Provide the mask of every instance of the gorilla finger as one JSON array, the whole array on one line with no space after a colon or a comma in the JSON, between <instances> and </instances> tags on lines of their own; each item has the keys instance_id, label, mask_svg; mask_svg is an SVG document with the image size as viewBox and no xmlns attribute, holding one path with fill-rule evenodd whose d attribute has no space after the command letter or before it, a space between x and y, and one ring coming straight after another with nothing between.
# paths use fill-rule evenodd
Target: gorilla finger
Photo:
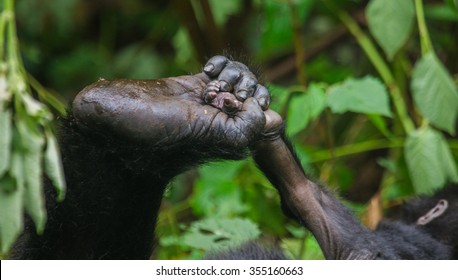
<instances>
[{"instance_id":1,"label":"gorilla finger","mask_svg":"<svg viewBox=\"0 0 458 280\"><path fill-rule=\"evenodd\" d=\"M250 123L250 126L254 126L261 125L261 129L263 129L265 122L265 115L262 109L259 105L256 99L252 98L248 98L243 104L242 109L242 111L237 115L242 119L247 123Z\"/></svg>"},{"instance_id":2,"label":"gorilla finger","mask_svg":"<svg viewBox=\"0 0 458 280\"><path fill-rule=\"evenodd\" d=\"M207 84L207 85L204 91L203 98L206 103L211 103L217 96L220 90L220 84L218 81L214 80Z\"/></svg>"},{"instance_id":3,"label":"gorilla finger","mask_svg":"<svg viewBox=\"0 0 458 280\"><path fill-rule=\"evenodd\" d=\"M209 104L213 102L213 100L217 97L217 93L215 92L208 92L204 95L204 99L205 103Z\"/></svg>"},{"instance_id":4,"label":"gorilla finger","mask_svg":"<svg viewBox=\"0 0 458 280\"><path fill-rule=\"evenodd\" d=\"M257 81L255 77L251 75L244 75L247 73L244 73L240 80L237 84L234 89L235 95L239 101L245 101L247 98L252 97L255 90L256 89Z\"/></svg>"},{"instance_id":5,"label":"gorilla finger","mask_svg":"<svg viewBox=\"0 0 458 280\"><path fill-rule=\"evenodd\" d=\"M266 87L262 86L263 85L258 84L254 93L253 97L256 99L263 110L267 110L270 104L270 96L269 92Z\"/></svg>"},{"instance_id":6,"label":"gorilla finger","mask_svg":"<svg viewBox=\"0 0 458 280\"><path fill-rule=\"evenodd\" d=\"M243 104L243 103L233 98L225 98L223 102L223 111L228 114L230 115L234 115L237 112L241 110L242 110Z\"/></svg>"},{"instance_id":7,"label":"gorilla finger","mask_svg":"<svg viewBox=\"0 0 458 280\"><path fill-rule=\"evenodd\" d=\"M218 76L229 61L227 57L219 55L218 55L209 59L205 66L204 65L203 71L210 77L214 77Z\"/></svg>"},{"instance_id":8,"label":"gorilla finger","mask_svg":"<svg viewBox=\"0 0 458 280\"><path fill-rule=\"evenodd\" d=\"M220 74L218 78L219 81L221 86L221 91L231 92L233 89L235 85L241 76L241 72L242 73L240 68L233 66L236 64L230 63L223 70Z\"/></svg>"},{"instance_id":9,"label":"gorilla finger","mask_svg":"<svg viewBox=\"0 0 458 280\"><path fill-rule=\"evenodd\" d=\"M242 63L237 61L232 61L231 64L232 64L231 67L233 67L237 68L242 72L247 72L251 73L250 69L249 68L249 67Z\"/></svg>"},{"instance_id":10,"label":"gorilla finger","mask_svg":"<svg viewBox=\"0 0 458 280\"><path fill-rule=\"evenodd\" d=\"M231 145L238 147L245 147L248 145L258 137L264 128L265 124L265 116L257 101L253 98L248 98L242 105L242 110L233 115L228 117L224 119L217 119L222 122L227 139Z\"/></svg>"},{"instance_id":11,"label":"gorilla finger","mask_svg":"<svg viewBox=\"0 0 458 280\"><path fill-rule=\"evenodd\" d=\"M254 98L248 98L243 104L242 110L237 115L243 124L238 123L239 127L245 131L244 135L249 139L253 140L260 132L264 129L266 121L265 115L258 103Z\"/></svg>"}]
</instances>

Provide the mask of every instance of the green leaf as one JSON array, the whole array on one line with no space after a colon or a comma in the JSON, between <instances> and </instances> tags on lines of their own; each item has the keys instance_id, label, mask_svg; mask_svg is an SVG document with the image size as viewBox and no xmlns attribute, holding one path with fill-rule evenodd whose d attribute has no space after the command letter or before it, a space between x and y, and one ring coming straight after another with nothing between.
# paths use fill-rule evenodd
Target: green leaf
<instances>
[{"instance_id":1,"label":"green leaf","mask_svg":"<svg viewBox=\"0 0 458 280\"><path fill-rule=\"evenodd\" d=\"M246 209L246 205L242 202L241 191L235 179L240 169L243 165L242 161L234 162L236 161L230 162L226 162L214 163L200 168L200 177L195 186L193 194L190 200L190 203L193 209L196 214L228 216L243 213Z\"/></svg>"},{"instance_id":2,"label":"green leaf","mask_svg":"<svg viewBox=\"0 0 458 280\"><path fill-rule=\"evenodd\" d=\"M448 180L453 181L458 181L458 177L457 168L446 142L442 135L436 131L430 128L423 128L408 135L405 145L404 150L407 165L416 193L429 193L443 186Z\"/></svg>"},{"instance_id":3,"label":"green leaf","mask_svg":"<svg viewBox=\"0 0 458 280\"><path fill-rule=\"evenodd\" d=\"M17 173L18 169L22 169L20 157L17 153L13 153L12 158L11 171L16 180L8 180L0 179L0 232L0 241L2 254L7 252L23 229L23 203L24 187L22 178L17 178ZM6 188L7 189L15 189L15 191L9 192L1 191ZM12 184L16 183L15 187L11 185L7 186L3 184Z\"/></svg>"},{"instance_id":4,"label":"green leaf","mask_svg":"<svg viewBox=\"0 0 458 280\"><path fill-rule=\"evenodd\" d=\"M322 111L326 108L326 98L325 93L323 88L316 84L311 84L306 93L301 93L300 95L292 97L290 105L288 109L287 123L288 127L287 130L289 134L293 135L304 129L313 119L320 115Z\"/></svg>"},{"instance_id":5,"label":"green leaf","mask_svg":"<svg viewBox=\"0 0 458 280\"><path fill-rule=\"evenodd\" d=\"M4 110L2 105L0 102L0 179L3 175L8 169L10 164L11 146L12 135L11 114L9 111Z\"/></svg>"},{"instance_id":6,"label":"green leaf","mask_svg":"<svg viewBox=\"0 0 458 280\"><path fill-rule=\"evenodd\" d=\"M458 91L450 75L432 51L426 55L415 65L412 76L411 86L415 103L421 114L435 126L455 135L455 126L458 113Z\"/></svg>"},{"instance_id":7,"label":"green leaf","mask_svg":"<svg viewBox=\"0 0 458 280\"><path fill-rule=\"evenodd\" d=\"M415 8L412 0L371 0L367 6L366 13L369 29L376 40L385 52L388 58L392 60L397 51L404 45L412 29L415 17Z\"/></svg>"},{"instance_id":8,"label":"green leaf","mask_svg":"<svg viewBox=\"0 0 458 280\"><path fill-rule=\"evenodd\" d=\"M22 154L23 164L23 175L25 184L24 205L27 212L30 215L36 226L38 234L44 230L44 228L46 221L46 212L44 203L44 199L42 179L42 149L44 142L43 136L42 136L36 132L36 128L32 128L28 126L22 120L17 122L17 127L21 141L25 148Z\"/></svg>"},{"instance_id":9,"label":"green leaf","mask_svg":"<svg viewBox=\"0 0 458 280\"><path fill-rule=\"evenodd\" d=\"M327 99L325 94L325 90L323 86L313 83L308 87L307 92L308 101L307 104L307 111L309 115L311 120L312 120L319 116L327 106Z\"/></svg>"},{"instance_id":10,"label":"green leaf","mask_svg":"<svg viewBox=\"0 0 458 280\"><path fill-rule=\"evenodd\" d=\"M45 169L46 173L52 182L57 192L58 200L61 201L64 199L66 190L66 184L63 167L61 162L61 158L59 148L56 140L53 134L49 133L46 133L47 143L45 154Z\"/></svg>"},{"instance_id":11,"label":"green leaf","mask_svg":"<svg viewBox=\"0 0 458 280\"><path fill-rule=\"evenodd\" d=\"M207 219L198 221L193 223L183 237L184 243L191 247L206 250L218 250L231 247L235 245L239 245L247 241L259 238L260 232L256 224L247 219L235 218L230 219L228 218L209 218Z\"/></svg>"},{"instance_id":12,"label":"green leaf","mask_svg":"<svg viewBox=\"0 0 458 280\"><path fill-rule=\"evenodd\" d=\"M385 87L378 79L368 76L358 80L352 79L348 79L342 84L331 87L329 91L328 104L334 113L343 113L349 111L359 113L383 115L389 117L392 115L390 108L388 94Z\"/></svg>"}]
</instances>

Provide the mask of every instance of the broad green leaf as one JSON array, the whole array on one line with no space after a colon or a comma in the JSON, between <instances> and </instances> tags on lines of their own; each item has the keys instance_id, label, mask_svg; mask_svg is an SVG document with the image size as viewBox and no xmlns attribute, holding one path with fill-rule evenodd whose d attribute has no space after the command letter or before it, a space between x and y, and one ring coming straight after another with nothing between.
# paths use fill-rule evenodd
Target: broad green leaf
<instances>
[{"instance_id":1,"label":"broad green leaf","mask_svg":"<svg viewBox=\"0 0 458 280\"><path fill-rule=\"evenodd\" d=\"M408 135L404 148L404 152L409 172L412 182L417 193L429 193L441 187L448 181L457 181L458 177L456 166L446 142L441 134L430 128L423 128Z\"/></svg>"},{"instance_id":2,"label":"broad green leaf","mask_svg":"<svg viewBox=\"0 0 458 280\"><path fill-rule=\"evenodd\" d=\"M307 91L308 101L308 112L311 120L312 120L319 116L327 106L327 99L325 94L325 90L322 86L312 83L309 87Z\"/></svg>"},{"instance_id":3,"label":"broad green leaf","mask_svg":"<svg viewBox=\"0 0 458 280\"><path fill-rule=\"evenodd\" d=\"M17 173L18 169L22 169L20 155L13 153L12 158L11 172L16 180L8 180L0 179L0 197L0 240L2 253L7 253L9 249L23 229L23 203L24 187L22 177L17 177ZM11 192L5 192L1 190L6 188L7 189L15 189ZM15 184L15 186L5 186L2 184Z\"/></svg>"},{"instance_id":4,"label":"broad green leaf","mask_svg":"<svg viewBox=\"0 0 458 280\"><path fill-rule=\"evenodd\" d=\"M384 116L390 117L392 113L391 113L388 94L385 87L378 79L368 76L357 80L353 79L349 79L341 84L331 87L329 91L328 104L334 113L343 113L349 111L359 113L383 115Z\"/></svg>"},{"instance_id":5,"label":"broad green leaf","mask_svg":"<svg viewBox=\"0 0 458 280\"><path fill-rule=\"evenodd\" d=\"M366 11L366 15L368 22L369 29L376 40L385 52L388 58L392 60L397 51L404 45L412 29L415 17L415 9L413 0L371 0L368 5Z\"/></svg>"},{"instance_id":6,"label":"broad green leaf","mask_svg":"<svg viewBox=\"0 0 458 280\"><path fill-rule=\"evenodd\" d=\"M196 214L213 215L218 215L225 216L239 214L246 210L246 205L242 202L241 191L235 179L239 170L243 165L243 161L234 161L230 162L225 162L215 163L202 167L200 170L200 179L196 182L193 194L190 200L193 209Z\"/></svg>"},{"instance_id":7,"label":"broad green leaf","mask_svg":"<svg viewBox=\"0 0 458 280\"><path fill-rule=\"evenodd\" d=\"M185 244L191 247L207 250L218 250L238 245L250 240L253 240L259 237L260 232L256 224L247 219L235 218L222 218L218 219L212 218L207 218L209 219L202 220L192 223L187 233L184 234L183 239Z\"/></svg>"},{"instance_id":8,"label":"broad green leaf","mask_svg":"<svg viewBox=\"0 0 458 280\"><path fill-rule=\"evenodd\" d=\"M415 66L413 72L411 86L415 103L421 114L435 126L455 135L455 127L458 114L458 90L450 75L442 64L432 52L424 56Z\"/></svg>"},{"instance_id":9,"label":"broad green leaf","mask_svg":"<svg viewBox=\"0 0 458 280\"><path fill-rule=\"evenodd\" d=\"M22 154L23 164L23 174L25 182L24 197L24 205L27 212L30 215L36 226L38 233L43 232L46 221L46 212L44 203L44 199L42 179L42 149L44 142L43 136L39 135L34 129L27 126L23 121L18 121L17 126L24 150Z\"/></svg>"},{"instance_id":10,"label":"broad green leaf","mask_svg":"<svg viewBox=\"0 0 458 280\"><path fill-rule=\"evenodd\" d=\"M11 112L4 110L0 101L0 179L3 175L8 169L10 164L11 144L12 137Z\"/></svg>"},{"instance_id":11,"label":"broad green leaf","mask_svg":"<svg viewBox=\"0 0 458 280\"><path fill-rule=\"evenodd\" d=\"M318 116L319 116L326 106L326 98L325 93L323 88L315 84L311 84L306 92L292 98L290 105L288 109L287 123L288 127L287 130L289 134L293 135L304 129L309 123L311 121Z\"/></svg>"},{"instance_id":12,"label":"broad green leaf","mask_svg":"<svg viewBox=\"0 0 458 280\"><path fill-rule=\"evenodd\" d=\"M45 169L46 173L51 180L57 192L58 200L62 201L64 199L66 190L66 184L63 167L61 161L60 153L58 145L54 135L50 133L46 133L47 141L47 145L45 153Z\"/></svg>"}]
</instances>

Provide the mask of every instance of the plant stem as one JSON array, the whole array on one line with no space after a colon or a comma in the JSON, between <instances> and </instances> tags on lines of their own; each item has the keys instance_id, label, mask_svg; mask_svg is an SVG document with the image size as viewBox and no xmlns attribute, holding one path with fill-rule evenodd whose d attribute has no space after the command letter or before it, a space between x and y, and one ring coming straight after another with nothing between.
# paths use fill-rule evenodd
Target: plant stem
<instances>
[{"instance_id":1,"label":"plant stem","mask_svg":"<svg viewBox=\"0 0 458 280\"><path fill-rule=\"evenodd\" d=\"M303 86L307 86L307 79L304 67L305 65L305 49L303 43L302 29L299 20L297 5L293 1L289 2L291 18L293 33L293 37L295 52L295 61L297 72L297 76L299 83Z\"/></svg>"},{"instance_id":2,"label":"plant stem","mask_svg":"<svg viewBox=\"0 0 458 280\"><path fill-rule=\"evenodd\" d=\"M396 112L403 127L406 133L413 131L415 127L413 122L409 116L400 90L393 75L372 41L361 29L353 18L343 11L335 7L327 0L322 0L340 19L356 39L358 43L365 53L387 86L391 96Z\"/></svg>"},{"instance_id":3,"label":"plant stem","mask_svg":"<svg viewBox=\"0 0 458 280\"><path fill-rule=\"evenodd\" d=\"M422 53L423 56L429 52L434 50L432 44L426 24L425 20L424 11L422 0L415 0L416 13L417 17L418 29L419 29L420 41Z\"/></svg>"},{"instance_id":4,"label":"plant stem","mask_svg":"<svg viewBox=\"0 0 458 280\"><path fill-rule=\"evenodd\" d=\"M27 81L30 86L37 92L39 97L48 104L56 110L60 115L65 116L66 114L66 107L63 102L59 98L55 96L50 92L34 78L31 74L27 73Z\"/></svg>"},{"instance_id":5,"label":"plant stem","mask_svg":"<svg viewBox=\"0 0 458 280\"><path fill-rule=\"evenodd\" d=\"M403 147L404 143L404 138L394 138L389 140L385 139L380 139L372 140L336 147L331 151L329 150L319 151L311 154L310 158L310 162L312 163L324 161L334 158L341 157L349 156L355 154L367 152L373 150L389 148L398 148Z\"/></svg>"},{"instance_id":6,"label":"plant stem","mask_svg":"<svg viewBox=\"0 0 458 280\"><path fill-rule=\"evenodd\" d=\"M18 70L18 65L17 42L15 22L14 5L14 0L4 0L4 12L6 12L8 16L7 32L6 36L9 37L7 41L8 45L6 49L7 58L9 61L11 67L10 71L14 73L14 72Z\"/></svg>"},{"instance_id":7,"label":"plant stem","mask_svg":"<svg viewBox=\"0 0 458 280\"><path fill-rule=\"evenodd\" d=\"M2 11L0 14L0 62L3 61L4 55L5 46L4 48L5 41L5 29L6 23L8 19L8 12L6 11Z\"/></svg>"}]
</instances>

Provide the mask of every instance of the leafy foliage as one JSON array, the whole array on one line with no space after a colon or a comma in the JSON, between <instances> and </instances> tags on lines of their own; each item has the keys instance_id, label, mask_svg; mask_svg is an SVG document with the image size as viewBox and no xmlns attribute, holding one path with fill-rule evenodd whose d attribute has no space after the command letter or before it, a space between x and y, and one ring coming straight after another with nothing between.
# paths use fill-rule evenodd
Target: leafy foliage
<instances>
[{"instance_id":1,"label":"leafy foliage","mask_svg":"<svg viewBox=\"0 0 458 280\"><path fill-rule=\"evenodd\" d=\"M18 52L15 24L13 1L3 1L3 8L0 14L0 36L2 44L0 44L0 127L1 131L0 142L0 199L2 216L0 214L0 238L1 252L6 253L22 230L25 211L34 221L38 234L44 231L46 220L42 180L43 162L44 157L54 164L48 165L46 170L55 181L62 200L65 187L58 148L52 132L52 116L50 110L44 105L32 97L32 93L27 82L27 75ZM46 142L48 153L44 156L44 150ZM41 94L50 95L46 93L40 88Z\"/></svg>"},{"instance_id":2,"label":"leafy foliage","mask_svg":"<svg viewBox=\"0 0 458 280\"><path fill-rule=\"evenodd\" d=\"M392 60L394 56L398 51L406 42L411 32L415 18L415 9L413 0L398 1L394 0L371 0L368 5L366 10L368 21L368 25L373 35L385 52L388 58Z\"/></svg>"},{"instance_id":3,"label":"leafy foliage","mask_svg":"<svg viewBox=\"0 0 458 280\"><path fill-rule=\"evenodd\" d=\"M29 213L41 230L45 224L40 175L44 171L54 184L60 199L64 198L65 188L56 139L52 133L52 112L65 112L59 98L70 100L78 90L99 78L150 78L196 73L207 58L226 49L235 54L240 53L264 67L265 80L272 95L271 108L281 113L287 121L287 131L308 173L339 189L344 197L354 202L367 202L377 193L381 193L380 212L411 195L430 192L457 178L458 141L449 135L456 133L458 113L456 38L450 34L458 27L457 1L372 0L368 1L309 0L305 1L254 0L250 1L126 1L28 0L16 1L16 20L20 45L14 44L16 36L8 30L14 21L5 12L12 0L1 0L0 5L0 191L0 235L2 250L6 251L21 230L23 213ZM282 215L277 192L256 168L251 160L236 162L223 162L206 166L177 178L164 201L158 227L160 245L155 257L163 259L196 259L212 248L234 244L259 235L269 239L281 239L281 245L292 258L323 259L322 254L311 234ZM59 92L58 98L39 83ZM51 107L46 107L35 100L43 101Z\"/></svg>"},{"instance_id":4,"label":"leafy foliage","mask_svg":"<svg viewBox=\"0 0 458 280\"><path fill-rule=\"evenodd\" d=\"M311 84L306 92L300 93L300 95L293 97L289 105L288 116L287 115L288 123L288 133L293 135L306 128L309 122L313 120L321 114L326 107L326 99L325 92L323 87L317 84Z\"/></svg>"}]
</instances>

